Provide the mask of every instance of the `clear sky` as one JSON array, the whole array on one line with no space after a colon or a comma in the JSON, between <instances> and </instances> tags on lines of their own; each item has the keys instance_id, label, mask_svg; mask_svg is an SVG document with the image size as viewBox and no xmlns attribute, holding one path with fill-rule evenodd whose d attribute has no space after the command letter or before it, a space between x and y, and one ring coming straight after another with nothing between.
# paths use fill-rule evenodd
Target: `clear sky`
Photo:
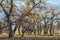
<instances>
[{"instance_id":1,"label":"clear sky","mask_svg":"<svg viewBox=\"0 0 60 40\"><path fill-rule=\"evenodd\" d=\"M50 5L55 5L60 11L60 0L47 0L47 4ZM3 16L3 11L2 13L0 8L0 20ZM20 1L16 0L17 5L19 2Z\"/></svg>"},{"instance_id":2,"label":"clear sky","mask_svg":"<svg viewBox=\"0 0 60 40\"><path fill-rule=\"evenodd\" d=\"M52 5L56 5L57 8L60 9L60 0L49 0L46 2Z\"/></svg>"}]
</instances>

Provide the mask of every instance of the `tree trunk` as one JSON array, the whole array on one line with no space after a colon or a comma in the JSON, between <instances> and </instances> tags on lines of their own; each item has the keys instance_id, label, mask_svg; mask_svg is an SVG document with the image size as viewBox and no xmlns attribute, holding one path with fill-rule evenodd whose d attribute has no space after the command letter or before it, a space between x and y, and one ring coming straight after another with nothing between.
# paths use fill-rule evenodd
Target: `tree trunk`
<instances>
[{"instance_id":1,"label":"tree trunk","mask_svg":"<svg viewBox=\"0 0 60 40\"><path fill-rule=\"evenodd\" d=\"M12 23L10 19L10 16L8 16L8 25L9 29L8 27L9 31L9 38L13 37L14 35L12 29Z\"/></svg>"},{"instance_id":2,"label":"tree trunk","mask_svg":"<svg viewBox=\"0 0 60 40\"><path fill-rule=\"evenodd\" d=\"M53 22L53 18L51 18L52 21L50 29L50 36L54 35L52 33Z\"/></svg>"},{"instance_id":3,"label":"tree trunk","mask_svg":"<svg viewBox=\"0 0 60 40\"><path fill-rule=\"evenodd\" d=\"M13 33L11 24L9 24L9 38L13 37L15 35Z\"/></svg>"},{"instance_id":4,"label":"tree trunk","mask_svg":"<svg viewBox=\"0 0 60 40\"><path fill-rule=\"evenodd\" d=\"M19 36L20 34L20 24L18 28Z\"/></svg>"}]
</instances>

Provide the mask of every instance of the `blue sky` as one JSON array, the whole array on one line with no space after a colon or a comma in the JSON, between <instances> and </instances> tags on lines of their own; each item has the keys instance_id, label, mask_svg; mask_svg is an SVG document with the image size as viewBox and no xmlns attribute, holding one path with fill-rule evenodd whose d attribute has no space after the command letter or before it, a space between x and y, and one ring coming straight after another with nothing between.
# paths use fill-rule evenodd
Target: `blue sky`
<instances>
[{"instance_id":1,"label":"blue sky","mask_svg":"<svg viewBox=\"0 0 60 40\"><path fill-rule=\"evenodd\" d=\"M55 5L59 10L60 8L60 0L48 0L47 3L53 5Z\"/></svg>"},{"instance_id":2,"label":"blue sky","mask_svg":"<svg viewBox=\"0 0 60 40\"><path fill-rule=\"evenodd\" d=\"M60 0L47 0L47 4L50 5L55 5L60 11ZM0 20L3 16L3 11L2 13L0 9ZM17 5L19 2L19 0L16 0Z\"/></svg>"}]
</instances>

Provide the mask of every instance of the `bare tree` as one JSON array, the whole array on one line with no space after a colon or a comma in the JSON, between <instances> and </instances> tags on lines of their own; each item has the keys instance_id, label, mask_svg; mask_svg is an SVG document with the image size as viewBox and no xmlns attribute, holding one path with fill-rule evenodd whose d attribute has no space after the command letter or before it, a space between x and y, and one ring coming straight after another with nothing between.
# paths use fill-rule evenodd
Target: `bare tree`
<instances>
[{"instance_id":1,"label":"bare tree","mask_svg":"<svg viewBox=\"0 0 60 40\"><path fill-rule=\"evenodd\" d=\"M7 4L9 3L4 4L3 2L6 0L2 0L0 3L0 5L2 8L7 18L8 25L9 29L9 37L12 37L13 36L12 25L11 27L12 24L10 15L12 14L13 8L13 0L10 0L10 4L8 5ZM10 8L8 13L6 10L7 10L7 7ZM11 7L9 7L10 5Z\"/></svg>"}]
</instances>

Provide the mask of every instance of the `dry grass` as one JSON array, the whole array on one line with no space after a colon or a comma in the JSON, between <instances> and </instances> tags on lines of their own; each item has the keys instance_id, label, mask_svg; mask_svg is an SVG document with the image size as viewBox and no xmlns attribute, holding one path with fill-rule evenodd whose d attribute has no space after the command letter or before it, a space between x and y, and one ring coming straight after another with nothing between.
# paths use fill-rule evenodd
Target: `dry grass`
<instances>
[{"instance_id":1,"label":"dry grass","mask_svg":"<svg viewBox=\"0 0 60 40\"><path fill-rule=\"evenodd\" d=\"M20 37L22 36L17 34L19 33L15 33L15 37L11 38L8 38L8 34L7 33L4 33L0 34L0 40L60 40L60 36L46 36L34 35L26 35L25 33L24 37Z\"/></svg>"},{"instance_id":2,"label":"dry grass","mask_svg":"<svg viewBox=\"0 0 60 40\"><path fill-rule=\"evenodd\" d=\"M38 35L38 34L37 32L35 36L33 32L32 33L31 35L27 35L25 32L24 37L54 37L52 36L48 36ZM5 31L5 33L0 34L0 37L8 37L8 35ZM14 36L15 37L21 37L22 33L20 32L21 35L20 36L17 30ZM60 34L54 34L55 37L57 37L60 36ZM43 35L43 30L42 33ZM56 35L57 35L58 36L56 36Z\"/></svg>"}]
</instances>

